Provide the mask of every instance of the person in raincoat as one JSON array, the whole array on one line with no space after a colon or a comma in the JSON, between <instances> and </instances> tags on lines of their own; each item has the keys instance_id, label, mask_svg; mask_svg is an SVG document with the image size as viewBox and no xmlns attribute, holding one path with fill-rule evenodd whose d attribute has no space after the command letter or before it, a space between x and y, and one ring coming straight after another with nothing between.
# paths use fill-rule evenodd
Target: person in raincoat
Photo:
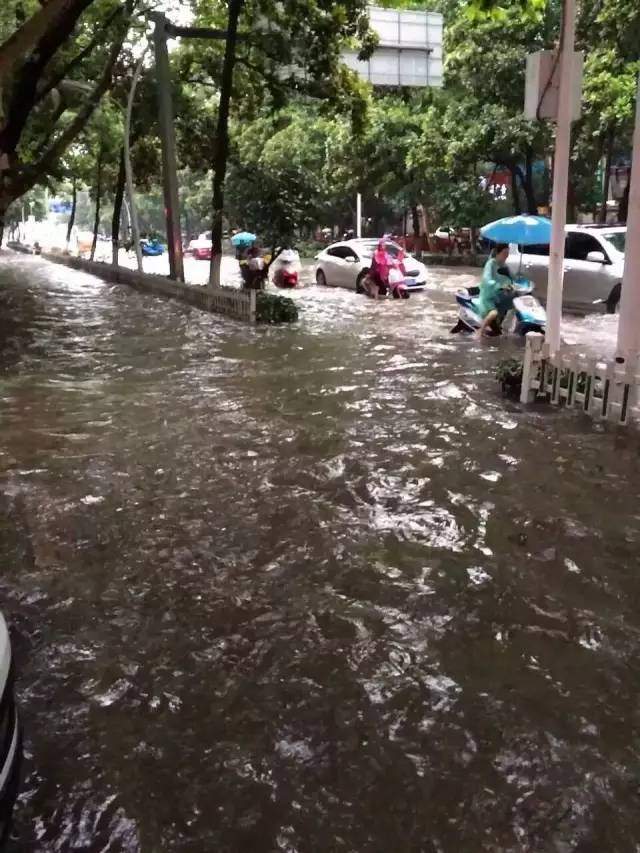
<instances>
[{"instance_id":1,"label":"person in raincoat","mask_svg":"<svg viewBox=\"0 0 640 853\"><path fill-rule=\"evenodd\" d=\"M478 310L484 319L478 333L481 338L496 319L502 320L508 308L508 295L513 287L512 278L500 272L500 268L505 267L509 252L509 244L497 244L491 254L484 267L477 304Z\"/></svg>"},{"instance_id":2,"label":"person in raincoat","mask_svg":"<svg viewBox=\"0 0 640 853\"><path fill-rule=\"evenodd\" d=\"M386 294L389 284L389 273L392 268L396 268L404 273L404 251L402 250L394 257L388 250L386 245L390 240L385 236L379 240L378 246L373 254L370 271L365 281L365 287L370 297L377 299L381 291Z\"/></svg>"}]
</instances>

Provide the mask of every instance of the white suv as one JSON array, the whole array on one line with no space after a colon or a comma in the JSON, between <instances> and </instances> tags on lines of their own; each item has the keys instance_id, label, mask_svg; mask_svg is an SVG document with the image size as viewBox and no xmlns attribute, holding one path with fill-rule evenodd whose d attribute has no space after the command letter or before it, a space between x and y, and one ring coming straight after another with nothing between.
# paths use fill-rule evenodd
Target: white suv
<instances>
[{"instance_id":1,"label":"white suv","mask_svg":"<svg viewBox=\"0 0 640 853\"><path fill-rule=\"evenodd\" d=\"M582 313L607 311L613 314L616 310L619 302L624 263L626 227L567 225L566 231L563 300L563 307L568 310ZM548 283L549 245L524 246L522 258L522 274L533 281L536 287L536 294L545 301ZM512 272L519 268L520 255L517 247L513 246L508 262Z\"/></svg>"}]
</instances>

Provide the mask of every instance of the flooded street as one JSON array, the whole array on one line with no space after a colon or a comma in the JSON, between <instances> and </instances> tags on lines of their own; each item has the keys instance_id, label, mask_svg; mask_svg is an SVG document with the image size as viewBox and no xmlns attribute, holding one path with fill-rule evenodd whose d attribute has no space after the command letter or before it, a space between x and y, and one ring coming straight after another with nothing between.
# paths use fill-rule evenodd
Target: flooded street
<instances>
[{"instance_id":1,"label":"flooded street","mask_svg":"<svg viewBox=\"0 0 640 853\"><path fill-rule=\"evenodd\" d=\"M29 257L0 256L0 557L1 608L13 626L27 755L13 851L179 851L183 853L479 853L483 851L558 853L633 853L640 849L640 710L637 686L640 675L640 470L637 435L604 428L574 413L542 407L526 409L499 396L493 374L497 361L522 345L510 340L485 344L448 335L456 314L450 293L478 273L432 270L432 286L407 302L373 303L346 291L308 287L295 294L302 318L294 328L250 328ZM613 339L612 317L570 321L568 333Z\"/></svg>"}]
</instances>

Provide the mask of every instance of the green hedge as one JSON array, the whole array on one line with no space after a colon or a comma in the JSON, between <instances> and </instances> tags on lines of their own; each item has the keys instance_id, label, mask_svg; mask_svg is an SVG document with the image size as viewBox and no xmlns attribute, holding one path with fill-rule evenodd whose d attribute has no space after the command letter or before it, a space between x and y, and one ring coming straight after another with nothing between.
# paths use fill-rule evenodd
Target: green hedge
<instances>
[{"instance_id":1,"label":"green hedge","mask_svg":"<svg viewBox=\"0 0 640 853\"><path fill-rule=\"evenodd\" d=\"M285 323L292 323L298 321L298 310L294 301L289 298L274 294L258 291L256 301L256 319L258 323L276 324Z\"/></svg>"},{"instance_id":2,"label":"green hedge","mask_svg":"<svg viewBox=\"0 0 640 853\"><path fill-rule=\"evenodd\" d=\"M521 389L523 374L523 363L517 358L511 358L503 359L498 365L496 372L496 378L500 384L504 394L508 396L519 397Z\"/></svg>"}]
</instances>

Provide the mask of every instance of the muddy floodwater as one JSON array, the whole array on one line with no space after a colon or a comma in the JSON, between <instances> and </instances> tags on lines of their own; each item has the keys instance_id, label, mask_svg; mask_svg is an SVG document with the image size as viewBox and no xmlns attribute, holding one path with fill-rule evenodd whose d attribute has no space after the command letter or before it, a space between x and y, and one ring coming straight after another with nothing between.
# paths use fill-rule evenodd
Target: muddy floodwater
<instances>
[{"instance_id":1,"label":"muddy floodwater","mask_svg":"<svg viewBox=\"0 0 640 853\"><path fill-rule=\"evenodd\" d=\"M476 273L432 271L429 290L405 303L375 304L349 292L308 287L297 294L302 320L293 328L253 329L35 259L5 255L0 264L0 604L13 629L27 755L11 850L213 853L521 853L636 853L640 848L640 470L637 434L604 428L570 411L522 407L497 395L494 367L518 342L481 343L448 335L454 316L451 293ZM612 317L571 322L570 332L613 340Z\"/></svg>"}]
</instances>

